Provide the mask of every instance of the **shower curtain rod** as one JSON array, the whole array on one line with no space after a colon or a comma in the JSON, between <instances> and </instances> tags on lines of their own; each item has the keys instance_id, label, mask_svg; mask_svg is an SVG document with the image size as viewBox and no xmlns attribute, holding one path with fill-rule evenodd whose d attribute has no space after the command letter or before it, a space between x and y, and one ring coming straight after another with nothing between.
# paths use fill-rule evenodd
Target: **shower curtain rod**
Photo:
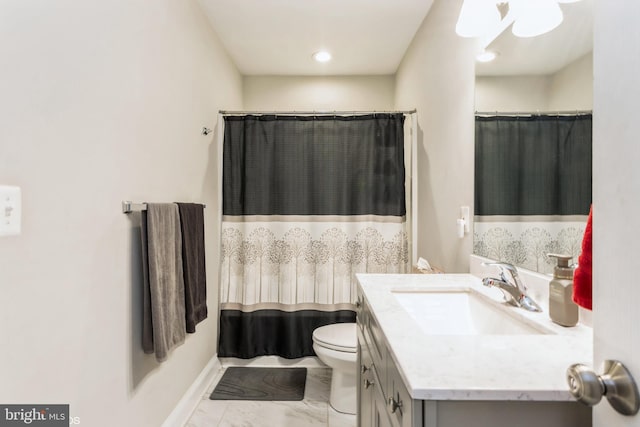
<instances>
[{"instance_id":1,"label":"shower curtain rod","mask_svg":"<svg viewBox=\"0 0 640 427\"><path fill-rule=\"evenodd\" d=\"M377 114L391 114L395 113L410 114L416 113L416 109L411 110L379 111L372 110L374 111L234 111L220 110L219 113L223 115L330 115L345 115L349 114L354 115Z\"/></svg>"},{"instance_id":2,"label":"shower curtain rod","mask_svg":"<svg viewBox=\"0 0 640 427\"><path fill-rule=\"evenodd\" d=\"M524 112L510 112L492 111L484 112L476 111L474 115L487 116L512 116L516 117L523 116L535 116L546 115L550 116L581 115L593 114L592 110L574 110L570 111L546 111Z\"/></svg>"}]
</instances>

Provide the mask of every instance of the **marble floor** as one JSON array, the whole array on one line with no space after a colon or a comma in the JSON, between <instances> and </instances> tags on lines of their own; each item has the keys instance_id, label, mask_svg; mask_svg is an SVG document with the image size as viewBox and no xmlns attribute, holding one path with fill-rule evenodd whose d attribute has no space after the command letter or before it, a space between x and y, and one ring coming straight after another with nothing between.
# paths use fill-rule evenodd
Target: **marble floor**
<instances>
[{"instance_id":1,"label":"marble floor","mask_svg":"<svg viewBox=\"0 0 640 427\"><path fill-rule=\"evenodd\" d=\"M209 396L224 372L225 367L222 367L185 427L356 427L356 416L338 413L328 404L331 370L327 368L316 367L307 369L307 379L304 399L300 401L232 401L210 400Z\"/></svg>"}]
</instances>

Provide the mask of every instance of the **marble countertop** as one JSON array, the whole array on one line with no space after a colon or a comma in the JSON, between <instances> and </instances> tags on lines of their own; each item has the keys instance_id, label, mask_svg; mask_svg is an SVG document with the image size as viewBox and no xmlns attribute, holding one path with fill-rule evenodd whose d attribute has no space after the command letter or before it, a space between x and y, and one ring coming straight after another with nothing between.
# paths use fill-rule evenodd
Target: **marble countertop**
<instances>
[{"instance_id":1,"label":"marble countertop","mask_svg":"<svg viewBox=\"0 0 640 427\"><path fill-rule=\"evenodd\" d=\"M534 323L551 333L527 335L427 335L392 294L392 290L408 291L426 289L468 289L500 302L504 299L500 290L483 287L480 279L470 274L357 274L359 285L387 341L390 353L412 397L424 400L520 400L543 401L572 401L565 378L566 369L573 363L593 364L592 329L582 325L566 328L551 322L546 309L541 313L534 313L504 304L505 310L512 310L511 315L521 316L526 323Z\"/></svg>"}]
</instances>

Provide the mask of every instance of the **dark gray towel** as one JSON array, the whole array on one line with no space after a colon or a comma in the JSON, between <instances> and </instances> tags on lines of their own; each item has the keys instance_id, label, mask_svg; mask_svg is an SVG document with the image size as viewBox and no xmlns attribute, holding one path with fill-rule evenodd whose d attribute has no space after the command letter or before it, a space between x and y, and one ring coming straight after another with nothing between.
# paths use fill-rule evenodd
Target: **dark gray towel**
<instances>
[{"instance_id":1,"label":"dark gray towel","mask_svg":"<svg viewBox=\"0 0 640 427\"><path fill-rule=\"evenodd\" d=\"M142 346L145 353L150 354L154 353L153 338L152 316L151 311L151 301L149 281L149 273L147 227L147 211L141 211L141 247L142 259L143 281L143 317L142 340Z\"/></svg>"},{"instance_id":2,"label":"dark gray towel","mask_svg":"<svg viewBox=\"0 0 640 427\"><path fill-rule=\"evenodd\" d=\"M198 323L207 318L206 289L205 248L204 233L204 206L200 204L186 203L178 203L182 236L182 253L185 291L186 332L194 333Z\"/></svg>"},{"instance_id":3,"label":"dark gray towel","mask_svg":"<svg viewBox=\"0 0 640 427\"><path fill-rule=\"evenodd\" d=\"M144 288L143 350L148 353L154 353L159 362L166 360L169 351L183 343L185 339L185 308L182 257L182 242L178 206L174 204L158 204L148 203L146 212L142 215L142 241Z\"/></svg>"}]
</instances>

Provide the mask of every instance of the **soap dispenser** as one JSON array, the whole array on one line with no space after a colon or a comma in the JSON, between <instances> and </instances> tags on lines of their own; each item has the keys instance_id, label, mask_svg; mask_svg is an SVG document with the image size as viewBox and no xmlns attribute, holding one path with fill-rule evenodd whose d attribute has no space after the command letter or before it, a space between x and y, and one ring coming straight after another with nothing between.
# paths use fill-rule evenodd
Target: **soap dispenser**
<instances>
[{"instance_id":1,"label":"soap dispenser","mask_svg":"<svg viewBox=\"0 0 640 427\"><path fill-rule=\"evenodd\" d=\"M555 254L546 255L551 258L556 258L557 264L554 269L554 277L549 284L549 314L552 321L563 326L575 326L578 322L579 311L577 306L572 299L574 266L570 265L572 257L567 255Z\"/></svg>"}]
</instances>

